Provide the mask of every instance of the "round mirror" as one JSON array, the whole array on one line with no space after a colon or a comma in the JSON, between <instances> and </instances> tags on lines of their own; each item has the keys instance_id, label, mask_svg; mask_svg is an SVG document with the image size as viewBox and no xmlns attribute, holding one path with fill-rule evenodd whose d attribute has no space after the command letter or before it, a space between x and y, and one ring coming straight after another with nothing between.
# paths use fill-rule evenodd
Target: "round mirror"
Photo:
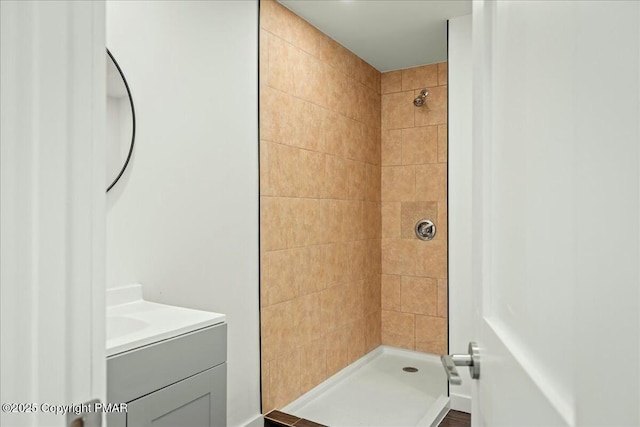
<instances>
[{"instance_id":1,"label":"round mirror","mask_svg":"<svg viewBox=\"0 0 640 427\"><path fill-rule=\"evenodd\" d=\"M111 190L122 176L132 156L135 136L135 115L134 106L130 90L121 68L109 50L107 49L107 125L106 134L107 140L106 147L107 164L106 169L108 186L107 191Z\"/></svg>"}]
</instances>

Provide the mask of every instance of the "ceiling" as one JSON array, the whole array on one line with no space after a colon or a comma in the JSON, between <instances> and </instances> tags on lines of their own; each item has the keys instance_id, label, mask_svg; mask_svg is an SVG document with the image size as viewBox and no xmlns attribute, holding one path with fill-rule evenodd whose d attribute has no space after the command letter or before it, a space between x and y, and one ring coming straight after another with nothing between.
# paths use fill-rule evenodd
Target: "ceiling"
<instances>
[{"instance_id":1,"label":"ceiling","mask_svg":"<svg viewBox=\"0 0 640 427\"><path fill-rule=\"evenodd\" d=\"M471 13L471 0L279 0L279 2L341 44L380 71L383 72L444 61L447 59L447 36L446 21L450 18Z\"/></svg>"}]
</instances>

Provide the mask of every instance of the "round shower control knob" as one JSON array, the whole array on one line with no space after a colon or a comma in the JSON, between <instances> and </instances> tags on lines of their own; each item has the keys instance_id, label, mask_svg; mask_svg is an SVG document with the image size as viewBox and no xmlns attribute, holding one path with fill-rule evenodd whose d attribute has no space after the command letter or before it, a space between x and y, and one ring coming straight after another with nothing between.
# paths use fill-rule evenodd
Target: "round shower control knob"
<instances>
[{"instance_id":1,"label":"round shower control knob","mask_svg":"<svg viewBox=\"0 0 640 427\"><path fill-rule=\"evenodd\" d=\"M423 241L427 241L431 240L435 237L436 233L436 226L431 220L427 219L421 219L416 223L415 230L416 236Z\"/></svg>"}]
</instances>

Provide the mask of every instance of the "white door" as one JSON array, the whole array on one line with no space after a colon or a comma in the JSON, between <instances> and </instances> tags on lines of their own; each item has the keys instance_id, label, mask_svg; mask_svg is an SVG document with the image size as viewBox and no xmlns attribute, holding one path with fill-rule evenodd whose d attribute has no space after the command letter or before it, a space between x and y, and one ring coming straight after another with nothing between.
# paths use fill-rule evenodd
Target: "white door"
<instances>
[{"instance_id":1,"label":"white door","mask_svg":"<svg viewBox=\"0 0 640 427\"><path fill-rule=\"evenodd\" d=\"M473 8L474 103L473 118L473 273L476 334L481 354L481 373L473 388L473 425L478 426L640 426L639 222L640 72L640 1L477 1Z\"/></svg>"},{"instance_id":2,"label":"white door","mask_svg":"<svg viewBox=\"0 0 640 427\"><path fill-rule=\"evenodd\" d=\"M104 275L105 163L104 159L105 85L104 2L1 1L0 6L0 102L0 191L0 328L1 332L0 355L0 426L68 426L70 421L68 413L84 410L78 405L95 398L105 401Z\"/></svg>"}]
</instances>

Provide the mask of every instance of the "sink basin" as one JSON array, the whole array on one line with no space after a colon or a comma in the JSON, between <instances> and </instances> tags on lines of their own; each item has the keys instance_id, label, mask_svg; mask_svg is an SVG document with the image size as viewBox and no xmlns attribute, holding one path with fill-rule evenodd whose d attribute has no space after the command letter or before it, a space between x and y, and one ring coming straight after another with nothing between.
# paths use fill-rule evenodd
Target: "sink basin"
<instances>
[{"instance_id":1,"label":"sink basin","mask_svg":"<svg viewBox=\"0 0 640 427\"><path fill-rule=\"evenodd\" d=\"M106 336L108 341L123 336L135 333L149 326L150 325L146 322L129 317L121 316L110 316L107 322L106 329Z\"/></svg>"},{"instance_id":2,"label":"sink basin","mask_svg":"<svg viewBox=\"0 0 640 427\"><path fill-rule=\"evenodd\" d=\"M142 296L142 288L140 284L107 290L106 348L107 357L197 330L206 327L223 323L227 317L223 314L191 309L145 301Z\"/></svg>"}]
</instances>

